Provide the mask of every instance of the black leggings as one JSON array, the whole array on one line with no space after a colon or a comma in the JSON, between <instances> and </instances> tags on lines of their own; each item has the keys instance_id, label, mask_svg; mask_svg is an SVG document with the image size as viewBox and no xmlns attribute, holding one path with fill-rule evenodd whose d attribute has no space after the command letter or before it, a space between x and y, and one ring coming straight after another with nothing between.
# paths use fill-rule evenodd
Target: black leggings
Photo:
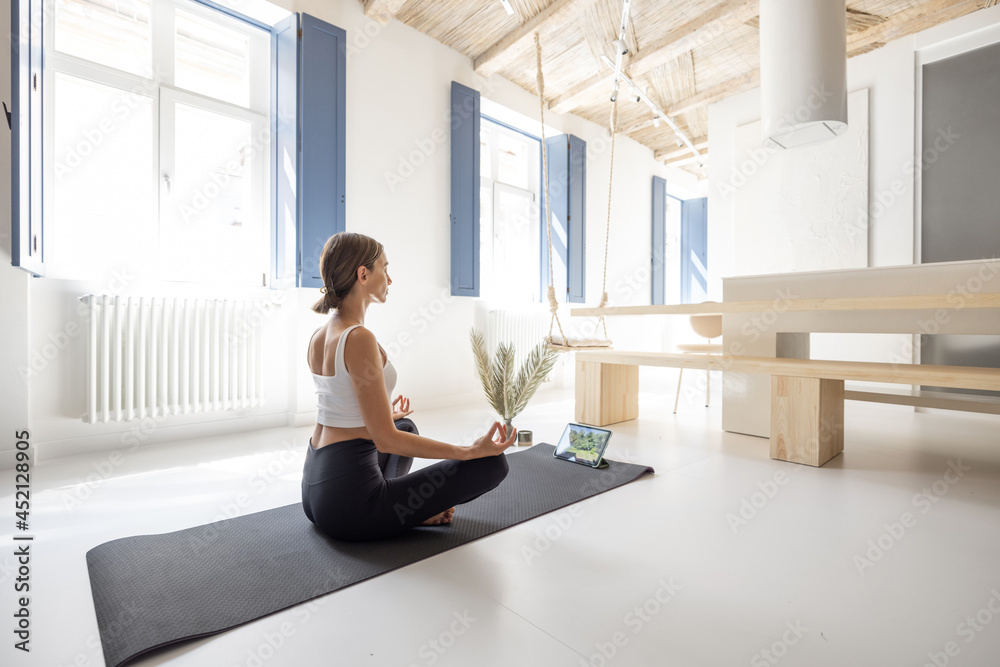
<instances>
[{"instance_id":1,"label":"black leggings","mask_svg":"<svg viewBox=\"0 0 1000 667\"><path fill-rule=\"evenodd\" d=\"M508 467L505 454L464 461L444 460L412 473L408 473L413 459L379 452L371 439L356 439L333 443L315 450L310 440L305 461L302 484L302 503L305 514L323 533L335 539L354 541L377 539L400 533L456 505L468 502L499 485L507 475ZM408 417L395 421L398 430L418 433L415 425Z\"/></svg>"}]
</instances>

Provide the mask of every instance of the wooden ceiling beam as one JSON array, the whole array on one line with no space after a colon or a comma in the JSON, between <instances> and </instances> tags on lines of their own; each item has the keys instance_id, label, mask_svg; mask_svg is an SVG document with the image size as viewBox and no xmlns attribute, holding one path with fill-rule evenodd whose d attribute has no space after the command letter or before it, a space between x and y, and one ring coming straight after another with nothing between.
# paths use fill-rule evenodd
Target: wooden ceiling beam
<instances>
[{"instance_id":1,"label":"wooden ceiling beam","mask_svg":"<svg viewBox=\"0 0 1000 667\"><path fill-rule=\"evenodd\" d=\"M734 94L759 87L760 83L760 72L758 68L748 73L726 81L689 98L681 100L664 110L665 114L672 117L719 101Z\"/></svg>"},{"instance_id":2,"label":"wooden ceiling beam","mask_svg":"<svg viewBox=\"0 0 1000 667\"><path fill-rule=\"evenodd\" d=\"M594 75L582 82L574 86L564 93L551 98L548 108L555 113L565 113L578 106L582 97L590 93L595 87L604 82L610 82L613 76L613 72L609 69L600 72ZM611 86L608 84L608 99L610 102Z\"/></svg>"},{"instance_id":3,"label":"wooden ceiling beam","mask_svg":"<svg viewBox=\"0 0 1000 667\"><path fill-rule=\"evenodd\" d=\"M364 13L366 17L371 18L382 25L388 24L396 15L407 0L362 0L364 8Z\"/></svg>"},{"instance_id":4,"label":"wooden ceiling beam","mask_svg":"<svg viewBox=\"0 0 1000 667\"><path fill-rule=\"evenodd\" d=\"M654 160L667 162L674 161L682 157L691 155L690 149L685 146L678 147L660 150L654 152ZM708 142L707 136L692 139L691 143L700 151L708 147Z\"/></svg>"},{"instance_id":5,"label":"wooden ceiling beam","mask_svg":"<svg viewBox=\"0 0 1000 667\"><path fill-rule=\"evenodd\" d=\"M676 168L689 167L697 167L701 170L700 164L707 164L708 157L708 153L703 153L701 157L696 156L689 154L686 156L679 156L672 159L663 161L664 165Z\"/></svg>"},{"instance_id":6,"label":"wooden ceiling beam","mask_svg":"<svg viewBox=\"0 0 1000 667\"><path fill-rule=\"evenodd\" d=\"M590 2L594 0L556 0L522 25L506 34L499 40L473 59L475 71L484 76L489 76L505 66L514 58L533 46L529 39L537 31L572 20L575 15L573 10L586 2Z\"/></svg>"},{"instance_id":7,"label":"wooden ceiling beam","mask_svg":"<svg viewBox=\"0 0 1000 667\"><path fill-rule=\"evenodd\" d=\"M652 118L647 118L623 129L618 131L620 134L627 135L646 129L654 125Z\"/></svg>"},{"instance_id":8,"label":"wooden ceiling beam","mask_svg":"<svg viewBox=\"0 0 1000 667\"><path fill-rule=\"evenodd\" d=\"M634 79L694 48L707 44L723 36L726 32L758 15L759 0L727 0L645 47L629 61L627 70L630 77ZM580 99L592 93L592 89L604 83L611 78L611 70L606 70L598 73L550 101L549 108L556 113L564 113L577 106Z\"/></svg>"},{"instance_id":9,"label":"wooden ceiling beam","mask_svg":"<svg viewBox=\"0 0 1000 667\"><path fill-rule=\"evenodd\" d=\"M629 73L633 78L643 75L654 68L696 48L702 47L724 37L726 33L759 15L759 0L727 0L676 30L669 33L659 40L648 45L630 62Z\"/></svg>"}]
</instances>

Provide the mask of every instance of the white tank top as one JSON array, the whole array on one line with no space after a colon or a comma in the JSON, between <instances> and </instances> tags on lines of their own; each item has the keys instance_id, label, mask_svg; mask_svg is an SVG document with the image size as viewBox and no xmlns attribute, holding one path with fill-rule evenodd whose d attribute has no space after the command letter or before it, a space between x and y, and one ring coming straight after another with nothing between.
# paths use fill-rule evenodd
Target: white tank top
<instances>
[{"instance_id":1,"label":"white tank top","mask_svg":"<svg viewBox=\"0 0 1000 667\"><path fill-rule=\"evenodd\" d=\"M317 423L327 426L338 427L356 427L365 426L350 377L344 362L344 350L348 334L355 328L362 325L354 325L342 331L335 352L335 375L325 376L312 373L317 393ZM397 373L387 355L383 371L385 381L387 398L390 398L397 379Z\"/></svg>"}]
</instances>

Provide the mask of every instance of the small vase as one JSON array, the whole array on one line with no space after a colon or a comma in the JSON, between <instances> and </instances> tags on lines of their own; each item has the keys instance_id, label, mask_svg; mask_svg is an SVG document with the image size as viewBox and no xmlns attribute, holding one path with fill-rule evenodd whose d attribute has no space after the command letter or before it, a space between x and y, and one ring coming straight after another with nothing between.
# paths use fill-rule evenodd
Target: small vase
<instances>
[{"instance_id":1,"label":"small vase","mask_svg":"<svg viewBox=\"0 0 1000 667\"><path fill-rule=\"evenodd\" d=\"M503 425L505 426L507 434L509 435L513 428L512 423L512 418L508 419L503 419Z\"/></svg>"}]
</instances>

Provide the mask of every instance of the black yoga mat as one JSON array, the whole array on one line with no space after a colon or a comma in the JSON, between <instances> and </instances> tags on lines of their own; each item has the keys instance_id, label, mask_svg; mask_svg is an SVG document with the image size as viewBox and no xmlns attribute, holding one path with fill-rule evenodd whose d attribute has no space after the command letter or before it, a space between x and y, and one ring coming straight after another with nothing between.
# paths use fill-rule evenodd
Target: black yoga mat
<instances>
[{"instance_id":1,"label":"black yoga mat","mask_svg":"<svg viewBox=\"0 0 1000 667\"><path fill-rule=\"evenodd\" d=\"M542 442L527 450L508 454L509 474L497 488L459 507L450 526L420 526L397 537L369 542L342 542L323 536L305 516L299 503L165 534L133 536L107 542L87 551L87 561L98 624L106 665L116 667L153 650L182 641L214 634L425 558L635 480L653 468L608 460L608 468L594 469L552 458L553 446Z\"/></svg>"}]
</instances>

